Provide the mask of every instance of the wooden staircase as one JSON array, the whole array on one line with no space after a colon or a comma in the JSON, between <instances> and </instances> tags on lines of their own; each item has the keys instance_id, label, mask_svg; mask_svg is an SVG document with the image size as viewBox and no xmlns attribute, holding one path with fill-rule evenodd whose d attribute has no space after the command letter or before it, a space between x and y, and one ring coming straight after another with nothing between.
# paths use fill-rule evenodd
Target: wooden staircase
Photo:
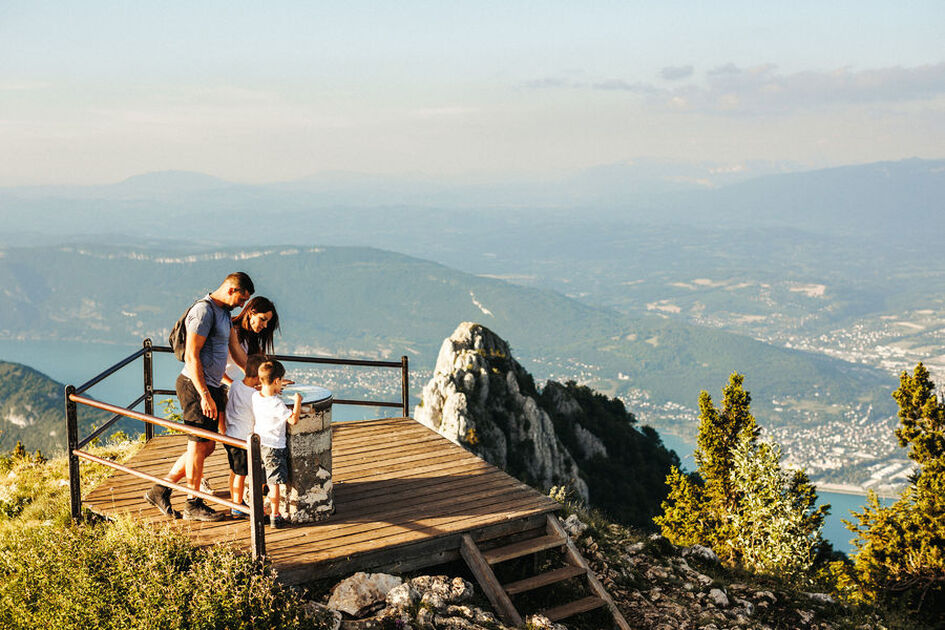
<instances>
[{"instance_id":1,"label":"wooden staircase","mask_svg":"<svg viewBox=\"0 0 945 630\"><path fill-rule=\"evenodd\" d=\"M525 592L583 576L593 594L540 612L544 616L553 621L558 621L577 614L606 606L610 611L619 630L629 630L629 626L609 595L579 552L555 515L549 513L544 534L482 551L468 534L463 536L460 552L487 597L505 624L513 626L523 626L523 619L513 603L511 597ZM500 584L491 566L506 561L554 549L562 549L564 565L527 578L504 584Z\"/></svg>"}]
</instances>

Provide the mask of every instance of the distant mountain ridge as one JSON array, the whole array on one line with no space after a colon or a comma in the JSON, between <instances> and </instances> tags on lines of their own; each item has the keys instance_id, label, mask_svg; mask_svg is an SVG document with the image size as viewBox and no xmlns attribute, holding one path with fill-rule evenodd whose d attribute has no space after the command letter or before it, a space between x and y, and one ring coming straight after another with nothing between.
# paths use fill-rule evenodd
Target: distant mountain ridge
<instances>
[{"instance_id":1,"label":"distant mountain ridge","mask_svg":"<svg viewBox=\"0 0 945 630\"><path fill-rule=\"evenodd\" d=\"M201 173L169 171L137 175L114 184L96 186L0 187L0 218L10 232L144 232L154 235L162 217L187 214L198 234L225 219L232 221L253 220L259 208L266 208L269 218L288 217L300 212L333 218L339 209L363 211L372 208L397 209L399 221L422 227L430 208L440 211L514 209L536 216L548 213L566 219L574 208L601 219L627 218L657 224L692 221L722 226L750 220L808 230L867 227L878 222L884 227L893 219L927 219L940 227L943 220L933 214L945 189L945 160L914 159L799 172L797 165L765 164L730 167L707 164L664 163L654 160L604 165L551 177L457 179L348 173L325 173L292 181L242 185ZM333 220L338 226L321 222L319 229L296 234L305 239L320 234L319 242L331 242L338 228L346 224L343 211ZM264 227L256 236L283 243ZM219 242L233 242L232 237L222 233ZM384 242L375 240L369 244L389 248ZM82 212L93 202L96 212Z\"/></svg>"},{"instance_id":2,"label":"distant mountain ridge","mask_svg":"<svg viewBox=\"0 0 945 630\"><path fill-rule=\"evenodd\" d=\"M254 276L259 294L273 298L280 310L283 337L277 339L277 349L378 356L411 355L415 366L433 366L438 340L448 335L457 321L484 320L517 342L526 361L539 360L556 372L571 360L597 367L616 393L632 387L647 391L654 399L693 404L700 389L725 380L736 369L750 374L761 402L816 393L831 400L871 399L885 404L887 376L877 370L803 352L770 346L752 339L655 316L629 317L608 309L595 308L557 293L466 274L430 262L372 248L270 247L175 251L122 247L7 248L0 257L0 281L7 292L0 300L0 336L7 338L66 339L105 342L139 342L144 336L161 340L189 301L210 290L228 273L239 268Z\"/></svg>"},{"instance_id":3,"label":"distant mountain ridge","mask_svg":"<svg viewBox=\"0 0 945 630\"><path fill-rule=\"evenodd\" d=\"M8 451L14 447L17 442L21 442L27 450L41 450L48 455L64 449L66 441L64 395L64 386L31 367L17 363L0 361L0 453ZM80 426L86 431L92 423L100 422L106 417L103 412L83 409L79 413Z\"/></svg>"}]
</instances>

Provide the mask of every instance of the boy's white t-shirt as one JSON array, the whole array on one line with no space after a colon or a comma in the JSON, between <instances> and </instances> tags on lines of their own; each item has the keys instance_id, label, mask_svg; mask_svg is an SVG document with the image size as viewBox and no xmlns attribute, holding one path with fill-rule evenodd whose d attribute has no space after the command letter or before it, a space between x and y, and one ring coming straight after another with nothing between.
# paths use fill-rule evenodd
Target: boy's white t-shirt
<instances>
[{"instance_id":1,"label":"boy's white t-shirt","mask_svg":"<svg viewBox=\"0 0 945 630\"><path fill-rule=\"evenodd\" d=\"M252 403L252 396L256 390L240 381L234 381L230 388L228 393L225 417L226 435L246 441L252 433L254 424L254 417Z\"/></svg>"},{"instance_id":2,"label":"boy's white t-shirt","mask_svg":"<svg viewBox=\"0 0 945 630\"><path fill-rule=\"evenodd\" d=\"M255 421L255 431L260 437L260 445L272 448L284 448L286 444L286 421L293 413L279 396L264 396L259 392L253 392L252 397L252 408Z\"/></svg>"}]
</instances>

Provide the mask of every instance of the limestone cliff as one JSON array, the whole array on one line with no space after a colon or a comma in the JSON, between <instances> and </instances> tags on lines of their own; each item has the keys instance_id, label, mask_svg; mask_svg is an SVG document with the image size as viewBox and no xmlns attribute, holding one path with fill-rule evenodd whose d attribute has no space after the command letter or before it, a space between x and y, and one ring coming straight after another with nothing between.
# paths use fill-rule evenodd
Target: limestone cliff
<instances>
[{"instance_id":1,"label":"limestone cliff","mask_svg":"<svg viewBox=\"0 0 945 630\"><path fill-rule=\"evenodd\" d=\"M464 322L442 344L431 381L424 387L421 403L416 407L414 417L446 437L529 484L544 489L557 485L570 485L586 501L588 497L588 488L571 454L558 438L548 412L541 408L533 379L511 355L508 343L486 328L476 323Z\"/></svg>"},{"instance_id":2,"label":"limestone cliff","mask_svg":"<svg viewBox=\"0 0 945 630\"><path fill-rule=\"evenodd\" d=\"M415 409L414 418L534 487L546 490L553 485L568 485L586 504L599 508L621 522L652 529L652 517L658 513L667 490L665 480L671 466L680 464L677 455L664 447L658 434L649 427L636 427L636 418L619 401L572 382L562 383L548 381L539 393L530 374L510 355L509 344L483 325L463 322L442 345L431 381L423 389L421 404Z\"/></svg>"}]
</instances>

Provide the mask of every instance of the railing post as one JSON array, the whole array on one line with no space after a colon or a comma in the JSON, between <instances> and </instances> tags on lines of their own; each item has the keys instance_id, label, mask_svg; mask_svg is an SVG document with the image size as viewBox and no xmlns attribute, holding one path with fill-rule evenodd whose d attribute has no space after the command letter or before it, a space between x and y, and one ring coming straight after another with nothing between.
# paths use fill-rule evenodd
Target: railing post
<instances>
[{"instance_id":1,"label":"railing post","mask_svg":"<svg viewBox=\"0 0 945 630\"><path fill-rule=\"evenodd\" d=\"M252 433L248 440L247 458L250 489L251 548L254 559L261 560L265 557L265 527L266 521L264 512L262 488L264 479L260 447L260 439L257 433Z\"/></svg>"},{"instance_id":2,"label":"railing post","mask_svg":"<svg viewBox=\"0 0 945 630\"><path fill-rule=\"evenodd\" d=\"M154 415L153 384L153 363L152 342L150 338L146 338L143 342L143 347L145 351L143 358L143 378L145 399L144 402L144 412L149 415ZM150 441L153 437L154 427L150 422L145 422L145 435L146 441Z\"/></svg>"},{"instance_id":3,"label":"railing post","mask_svg":"<svg viewBox=\"0 0 945 630\"><path fill-rule=\"evenodd\" d=\"M401 359L402 381L402 399L403 417L409 417L409 375L408 356L402 356Z\"/></svg>"},{"instance_id":4,"label":"railing post","mask_svg":"<svg viewBox=\"0 0 945 630\"><path fill-rule=\"evenodd\" d=\"M79 438L78 431L77 406L71 397L77 389L72 385L66 385L65 390L65 405L67 440L67 450L69 474L71 517L77 521L81 518L81 492L80 481L79 458L74 452L78 447Z\"/></svg>"}]
</instances>

